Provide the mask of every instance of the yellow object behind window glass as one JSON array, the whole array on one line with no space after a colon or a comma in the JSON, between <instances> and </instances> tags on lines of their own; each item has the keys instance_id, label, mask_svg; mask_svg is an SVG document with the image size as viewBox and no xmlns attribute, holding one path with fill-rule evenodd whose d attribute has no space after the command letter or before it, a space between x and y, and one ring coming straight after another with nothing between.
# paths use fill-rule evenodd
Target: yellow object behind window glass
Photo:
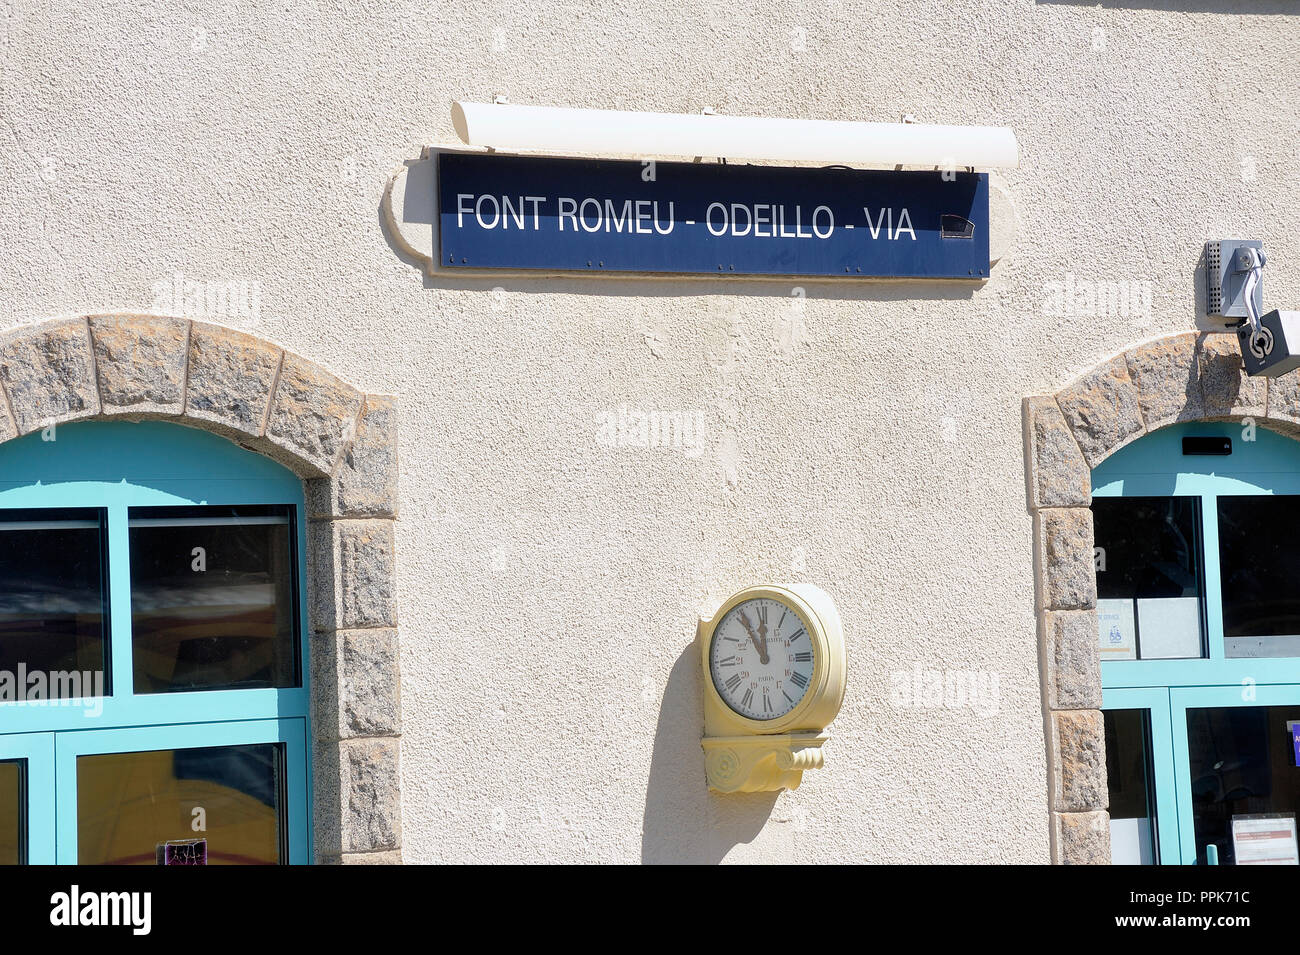
<instances>
[{"instance_id":1,"label":"yellow object behind window glass","mask_svg":"<svg viewBox=\"0 0 1300 955\"><path fill-rule=\"evenodd\" d=\"M155 865L157 846L168 841L201 838L208 839L208 864L276 864L283 860L280 817L282 769L282 755L279 745L265 744L82 756L77 759L78 864Z\"/></svg>"}]
</instances>

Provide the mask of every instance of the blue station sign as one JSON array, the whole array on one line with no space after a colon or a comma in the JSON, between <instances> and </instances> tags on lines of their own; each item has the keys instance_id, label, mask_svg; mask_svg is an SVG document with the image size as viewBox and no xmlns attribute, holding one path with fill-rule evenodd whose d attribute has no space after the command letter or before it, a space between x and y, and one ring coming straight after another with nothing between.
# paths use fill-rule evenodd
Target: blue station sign
<instances>
[{"instance_id":1,"label":"blue station sign","mask_svg":"<svg viewBox=\"0 0 1300 955\"><path fill-rule=\"evenodd\" d=\"M989 274L989 200L987 175L941 170L914 172L638 161L554 159L442 152L438 167L440 255L445 268L698 274L916 278L982 280Z\"/></svg>"}]
</instances>

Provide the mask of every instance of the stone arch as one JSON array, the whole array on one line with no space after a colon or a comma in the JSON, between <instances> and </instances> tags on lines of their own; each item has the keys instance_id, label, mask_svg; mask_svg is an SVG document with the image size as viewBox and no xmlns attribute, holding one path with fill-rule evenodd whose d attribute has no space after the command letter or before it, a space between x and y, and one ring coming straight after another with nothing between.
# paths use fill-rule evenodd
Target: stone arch
<instances>
[{"instance_id":1,"label":"stone arch","mask_svg":"<svg viewBox=\"0 0 1300 955\"><path fill-rule=\"evenodd\" d=\"M304 480L307 520L308 633L311 674L313 857L318 862L401 862L400 751L400 692L394 538L397 515L397 424L394 398L362 393L310 361L246 332L189 319L140 315L93 315L15 327L0 335L0 442L54 425L81 420L163 420L214 432L283 464Z\"/></svg>"},{"instance_id":2,"label":"stone arch","mask_svg":"<svg viewBox=\"0 0 1300 955\"><path fill-rule=\"evenodd\" d=\"M1035 601L1047 758L1052 862L1060 863L1108 863L1110 859L1108 802L1099 662L1096 646L1096 584L1091 506L1091 469L1124 446L1150 432L1178 422L1253 419L1259 426L1300 438L1300 375L1269 379L1246 377L1235 339L1230 335L1187 332L1148 340L1100 363L1054 394L1026 396L1023 403L1028 506L1033 518Z\"/></svg>"}]
</instances>

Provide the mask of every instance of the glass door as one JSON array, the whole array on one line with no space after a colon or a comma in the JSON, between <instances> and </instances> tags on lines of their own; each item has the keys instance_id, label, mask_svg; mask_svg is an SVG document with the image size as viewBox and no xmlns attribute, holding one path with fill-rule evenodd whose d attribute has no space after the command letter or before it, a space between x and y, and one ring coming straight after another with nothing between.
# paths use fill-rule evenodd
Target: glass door
<instances>
[{"instance_id":1,"label":"glass door","mask_svg":"<svg viewBox=\"0 0 1300 955\"><path fill-rule=\"evenodd\" d=\"M1297 765L1296 727L1300 726L1300 685L1232 686L1171 688L1175 772L1178 783L1178 825L1182 862L1189 864L1298 864L1296 819L1300 811L1300 769Z\"/></svg>"},{"instance_id":2,"label":"glass door","mask_svg":"<svg viewBox=\"0 0 1300 955\"><path fill-rule=\"evenodd\" d=\"M1107 771L1110 793L1112 861L1116 864L1298 864L1297 819L1300 815L1300 748L1296 741L1300 726L1300 685L1243 685L1204 687L1105 689L1104 696Z\"/></svg>"},{"instance_id":3,"label":"glass door","mask_svg":"<svg viewBox=\"0 0 1300 955\"><path fill-rule=\"evenodd\" d=\"M309 821L299 807L307 805L307 747L305 719L217 722L200 726L144 727L0 736L0 864L157 865L166 864L276 864L307 861ZM198 856L186 863L185 853Z\"/></svg>"},{"instance_id":4,"label":"glass door","mask_svg":"<svg viewBox=\"0 0 1300 955\"><path fill-rule=\"evenodd\" d=\"M1178 817L1168 693L1164 688L1124 688L1104 691L1105 746L1110 798L1112 860L1115 864L1167 864L1179 861Z\"/></svg>"},{"instance_id":5,"label":"glass door","mask_svg":"<svg viewBox=\"0 0 1300 955\"><path fill-rule=\"evenodd\" d=\"M306 753L305 720L289 719L208 724L200 727L147 727L57 734L58 862L77 864L159 864L158 852L180 851L189 843L201 843L202 864L273 864L304 860L307 854L307 819L289 808L306 805Z\"/></svg>"}]
</instances>

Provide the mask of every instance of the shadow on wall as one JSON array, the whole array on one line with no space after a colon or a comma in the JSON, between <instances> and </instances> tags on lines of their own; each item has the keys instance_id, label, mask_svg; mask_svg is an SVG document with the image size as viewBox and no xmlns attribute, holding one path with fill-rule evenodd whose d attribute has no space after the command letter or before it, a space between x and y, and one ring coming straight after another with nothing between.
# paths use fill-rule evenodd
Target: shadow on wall
<instances>
[{"instance_id":1,"label":"shadow on wall","mask_svg":"<svg viewBox=\"0 0 1300 955\"><path fill-rule=\"evenodd\" d=\"M1146 9L1171 12L1190 13L1220 13L1238 15L1297 14L1297 9L1293 0L1035 0L1040 5L1066 5L1113 8Z\"/></svg>"},{"instance_id":2,"label":"shadow on wall","mask_svg":"<svg viewBox=\"0 0 1300 955\"><path fill-rule=\"evenodd\" d=\"M663 695L650 766L642 840L642 862L648 864L717 864L735 845L751 842L764 827L776 802L777 793L763 793L720 795L708 791L700 742L703 724L702 687L698 648L693 643L682 652L671 669Z\"/></svg>"}]
</instances>

